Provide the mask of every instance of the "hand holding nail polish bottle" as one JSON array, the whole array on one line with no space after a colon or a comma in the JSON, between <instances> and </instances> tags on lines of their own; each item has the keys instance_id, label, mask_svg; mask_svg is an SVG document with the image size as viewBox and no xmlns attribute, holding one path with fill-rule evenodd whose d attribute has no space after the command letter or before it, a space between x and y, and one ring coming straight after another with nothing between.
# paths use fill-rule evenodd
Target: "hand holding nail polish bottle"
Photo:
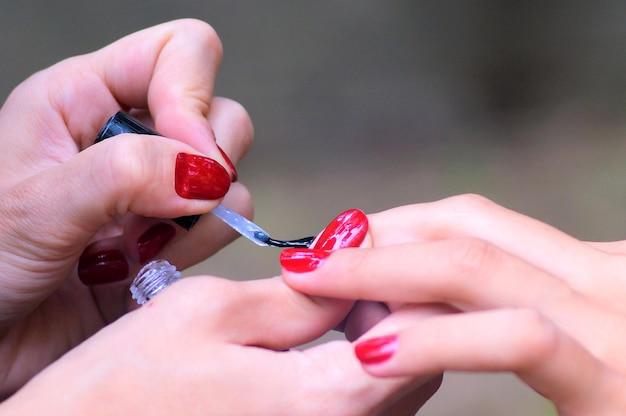
<instances>
[{"instance_id":1,"label":"hand holding nail polish bottle","mask_svg":"<svg viewBox=\"0 0 626 416\"><path fill-rule=\"evenodd\" d=\"M167 23L130 36L96 52L68 59L29 78L10 95L0 110L0 148L4 160L0 167L0 288L0 364L0 397L6 398L67 351L135 307L128 292L129 281L143 263L162 253L173 262L187 267L211 255L234 238L219 220L197 223L198 231L189 233L164 218L208 212L228 193L233 207L247 215L252 211L243 185L230 183L236 175L233 162L247 151L251 121L231 100L212 98L213 82L217 75L217 61L207 66L206 56L217 56L218 44L208 41L212 33L201 23L187 20ZM154 133L128 118L124 120L131 127L123 132L141 133L93 144L100 125L120 107L142 118L151 113L174 140L145 135ZM182 156L188 162L175 173L177 154L196 155L208 152L217 162ZM121 133L120 124L110 123L100 139ZM177 220L185 228L190 228L196 217ZM208 170L215 180L210 183L199 177ZM216 134L224 150L220 151L213 141ZM176 193L177 178L182 196ZM216 198L211 200L186 198Z\"/></svg>"}]
</instances>

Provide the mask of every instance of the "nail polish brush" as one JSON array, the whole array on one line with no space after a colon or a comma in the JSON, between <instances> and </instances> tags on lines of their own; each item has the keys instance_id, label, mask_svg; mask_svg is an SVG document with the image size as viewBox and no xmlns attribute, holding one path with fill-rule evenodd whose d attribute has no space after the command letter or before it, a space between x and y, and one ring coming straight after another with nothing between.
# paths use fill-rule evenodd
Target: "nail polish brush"
<instances>
[{"instance_id":1,"label":"nail polish brush","mask_svg":"<svg viewBox=\"0 0 626 416\"><path fill-rule=\"evenodd\" d=\"M286 240L278 240L271 238L269 234L258 225L239 214L221 205L219 205L210 212L219 218L232 228L251 241L260 246L291 247L308 247L315 237L308 237L296 240L284 241Z\"/></svg>"},{"instance_id":2,"label":"nail polish brush","mask_svg":"<svg viewBox=\"0 0 626 416\"><path fill-rule=\"evenodd\" d=\"M220 204L210 212L242 235L259 246L290 247L308 248L315 237L307 237L295 240L280 240L274 239L264 230L258 225L241 215L227 208ZM136 119L125 113L120 111L107 120L107 121L96 137L95 142L96 143L115 136L126 133L130 133L150 135L159 135L157 132L144 125ZM180 226L188 230L198 221L200 215L193 215L172 219Z\"/></svg>"}]
</instances>

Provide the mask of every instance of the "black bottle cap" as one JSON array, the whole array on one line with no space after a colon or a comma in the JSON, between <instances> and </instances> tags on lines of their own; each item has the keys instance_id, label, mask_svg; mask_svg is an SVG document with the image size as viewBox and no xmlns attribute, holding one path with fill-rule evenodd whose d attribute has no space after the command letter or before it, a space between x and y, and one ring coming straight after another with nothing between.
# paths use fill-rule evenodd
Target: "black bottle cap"
<instances>
[{"instance_id":1,"label":"black bottle cap","mask_svg":"<svg viewBox=\"0 0 626 416\"><path fill-rule=\"evenodd\" d=\"M158 133L144 125L140 121L125 113L120 111L108 119L107 121L97 135L94 144L104 140L121 134L130 133L152 135L158 135Z\"/></svg>"}]
</instances>

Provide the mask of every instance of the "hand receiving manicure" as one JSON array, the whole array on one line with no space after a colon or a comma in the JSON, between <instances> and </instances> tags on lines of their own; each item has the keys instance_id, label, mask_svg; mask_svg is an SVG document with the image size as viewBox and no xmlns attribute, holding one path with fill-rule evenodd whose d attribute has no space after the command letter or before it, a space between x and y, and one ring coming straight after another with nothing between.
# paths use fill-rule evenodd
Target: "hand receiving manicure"
<instances>
[{"instance_id":1,"label":"hand receiving manicure","mask_svg":"<svg viewBox=\"0 0 626 416\"><path fill-rule=\"evenodd\" d=\"M342 299L363 299L389 303L393 312L358 340L354 350L365 370L376 377L427 376L447 370L472 371L511 371L554 403L561 415L618 415L626 413L626 360L623 353L626 343L626 310L623 302L626 297L626 242L588 243L580 241L542 223L501 207L483 198L471 195L451 198L439 202L402 207L369 216L370 227L367 241L376 243L371 248L351 249L331 253L302 250L288 250L282 255L283 277L292 288L313 296Z\"/></svg>"},{"instance_id":2,"label":"hand receiving manicure","mask_svg":"<svg viewBox=\"0 0 626 416\"><path fill-rule=\"evenodd\" d=\"M0 398L9 395L45 366L129 309L128 279L142 263L159 254L183 269L209 256L236 237L220 221L205 215L189 233L167 220L148 219L207 213L225 197L224 203L247 215L252 211L248 192L240 183L230 184L237 175L233 163L244 154L252 139L252 125L244 109L233 101L211 96L221 54L221 44L215 32L203 22L180 19L130 35L97 52L66 60L31 77L13 91L0 112L0 288ZM99 128L110 115L121 109L120 105L169 138L128 134L93 145Z\"/></svg>"}]
</instances>

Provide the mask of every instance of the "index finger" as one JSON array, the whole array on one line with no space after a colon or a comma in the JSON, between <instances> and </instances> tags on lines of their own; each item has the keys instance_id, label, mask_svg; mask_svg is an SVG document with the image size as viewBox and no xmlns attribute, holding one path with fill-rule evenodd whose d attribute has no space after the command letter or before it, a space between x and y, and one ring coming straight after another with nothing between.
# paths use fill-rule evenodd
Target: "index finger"
<instances>
[{"instance_id":1,"label":"index finger","mask_svg":"<svg viewBox=\"0 0 626 416\"><path fill-rule=\"evenodd\" d=\"M207 117L213 95L213 89L222 54L221 42L215 31L207 24L198 20L184 19L161 24L129 35L92 54L72 59L59 65L60 71L54 73L51 79L63 79L53 93L54 101L72 135L83 149L91 144L104 120L120 109L138 108L149 110L159 134L185 142L196 149L221 161Z\"/></svg>"}]
</instances>

